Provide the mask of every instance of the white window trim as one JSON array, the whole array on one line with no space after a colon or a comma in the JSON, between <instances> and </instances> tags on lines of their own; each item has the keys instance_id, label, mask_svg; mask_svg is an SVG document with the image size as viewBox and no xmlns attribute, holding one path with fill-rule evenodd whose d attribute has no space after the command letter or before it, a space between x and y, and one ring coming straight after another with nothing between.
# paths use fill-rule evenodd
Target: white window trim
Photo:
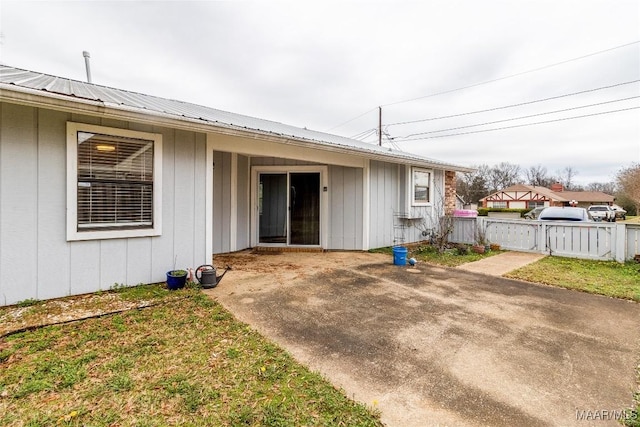
<instances>
[{"instance_id":1,"label":"white window trim","mask_svg":"<svg viewBox=\"0 0 640 427\"><path fill-rule=\"evenodd\" d=\"M72 122L67 122L67 241L93 240L123 238L157 236L161 235L162 229L162 135L158 134L138 131ZM77 222L77 172L77 151L78 147L77 140L78 131L149 140L154 140L154 153L153 212L153 228L139 229L103 230L78 231Z\"/></svg>"},{"instance_id":2,"label":"white window trim","mask_svg":"<svg viewBox=\"0 0 640 427\"><path fill-rule=\"evenodd\" d=\"M409 200L410 206L417 207L433 206L434 180L434 173L433 169L429 169L425 168L412 166L408 170L409 176L407 180L408 184L408 195L407 200ZM414 182L414 171L419 171L429 173L429 201L427 202L418 201L418 202L415 201Z\"/></svg>"}]
</instances>

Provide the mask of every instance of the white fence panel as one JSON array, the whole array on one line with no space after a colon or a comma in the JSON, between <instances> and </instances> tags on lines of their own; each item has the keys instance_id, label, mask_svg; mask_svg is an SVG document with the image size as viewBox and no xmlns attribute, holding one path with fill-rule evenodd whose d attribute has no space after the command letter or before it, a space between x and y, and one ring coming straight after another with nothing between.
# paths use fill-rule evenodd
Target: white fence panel
<instances>
[{"instance_id":1,"label":"white fence panel","mask_svg":"<svg viewBox=\"0 0 640 427\"><path fill-rule=\"evenodd\" d=\"M613 249L615 246L615 224L602 224L566 222L555 222L553 223L544 223L546 251L553 255L558 255L570 257L576 257L592 259L611 260L614 256Z\"/></svg>"},{"instance_id":2,"label":"white fence panel","mask_svg":"<svg viewBox=\"0 0 640 427\"><path fill-rule=\"evenodd\" d=\"M640 254L640 225L632 225L630 224L626 226L626 259L632 259L636 254Z\"/></svg>"},{"instance_id":3,"label":"white fence panel","mask_svg":"<svg viewBox=\"0 0 640 427\"><path fill-rule=\"evenodd\" d=\"M499 244L503 249L522 251L536 252L578 258L622 261L632 259L636 254L640 254L640 225L620 223L574 222L547 222L479 217L480 218L454 218L454 226L449 241L453 243L462 243L471 244L475 243L476 231L479 228L486 230L486 236L489 242Z\"/></svg>"},{"instance_id":4,"label":"white fence panel","mask_svg":"<svg viewBox=\"0 0 640 427\"><path fill-rule=\"evenodd\" d=\"M474 243L475 239L476 222L476 218L471 218L453 217L454 225L453 230L449 237L449 241L453 243L459 243L470 244Z\"/></svg>"},{"instance_id":5,"label":"white fence panel","mask_svg":"<svg viewBox=\"0 0 640 427\"><path fill-rule=\"evenodd\" d=\"M540 225L534 221L498 219L489 219L485 219L486 235L489 242L498 244L505 249L523 251L539 251L538 244L538 236ZM479 226L484 226L480 223Z\"/></svg>"}]
</instances>

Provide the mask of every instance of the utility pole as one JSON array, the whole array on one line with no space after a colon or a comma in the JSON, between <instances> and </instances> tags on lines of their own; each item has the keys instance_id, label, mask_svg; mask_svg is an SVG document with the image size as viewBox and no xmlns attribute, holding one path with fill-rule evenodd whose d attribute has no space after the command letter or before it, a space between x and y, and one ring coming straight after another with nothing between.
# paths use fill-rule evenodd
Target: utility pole
<instances>
[{"instance_id":1,"label":"utility pole","mask_svg":"<svg viewBox=\"0 0 640 427\"><path fill-rule=\"evenodd\" d=\"M379 126L378 130L379 138L379 146L382 146L382 110L380 105L379 110Z\"/></svg>"}]
</instances>

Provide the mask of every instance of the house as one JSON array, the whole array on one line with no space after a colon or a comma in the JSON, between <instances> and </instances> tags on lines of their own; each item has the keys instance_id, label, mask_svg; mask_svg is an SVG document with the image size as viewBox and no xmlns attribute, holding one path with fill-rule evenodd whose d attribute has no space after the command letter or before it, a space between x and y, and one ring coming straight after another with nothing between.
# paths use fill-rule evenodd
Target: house
<instances>
[{"instance_id":1,"label":"house","mask_svg":"<svg viewBox=\"0 0 640 427\"><path fill-rule=\"evenodd\" d=\"M502 190L489 195L481 199L483 207L492 208L527 209L532 209L539 206L569 206L573 201L577 202L576 206L585 207L595 204L613 204L615 198L605 193L590 191L564 191L562 184L556 183L550 188L520 184L513 185Z\"/></svg>"},{"instance_id":2,"label":"house","mask_svg":"<svg viewBox=\"0 0 640 427\"><path fill-rule=\"evenodd\" d=\"M363 250L422 239L420 227L432 227L443 211L455 209L455 173L471 169L338 136L181 102L1 65L0 70L0 306L28 299L46 299L107 289L116 284L130 285L165 281L167 270L210 264L213 255L255 247L325 250Z\"/></svg>"}]
</instances>

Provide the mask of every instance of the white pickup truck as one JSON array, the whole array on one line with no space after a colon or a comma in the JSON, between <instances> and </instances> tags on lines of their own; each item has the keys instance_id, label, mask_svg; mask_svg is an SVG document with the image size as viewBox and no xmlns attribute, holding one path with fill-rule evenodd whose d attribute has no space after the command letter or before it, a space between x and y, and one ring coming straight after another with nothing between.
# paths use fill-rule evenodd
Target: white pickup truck
<instances>
[{"instance_id":1,"label":"white pickup truck","mask_svg":"<svg viewBox=\"0 0 640 427\"><path fill-rule=\"evenodd\" d=\"M616 218L616 214L614 210L610 206L606 205L593 205L588 207L588 211L595 222L596 221L602 221L615 222Z\"/></svg>"}]
</instances>

